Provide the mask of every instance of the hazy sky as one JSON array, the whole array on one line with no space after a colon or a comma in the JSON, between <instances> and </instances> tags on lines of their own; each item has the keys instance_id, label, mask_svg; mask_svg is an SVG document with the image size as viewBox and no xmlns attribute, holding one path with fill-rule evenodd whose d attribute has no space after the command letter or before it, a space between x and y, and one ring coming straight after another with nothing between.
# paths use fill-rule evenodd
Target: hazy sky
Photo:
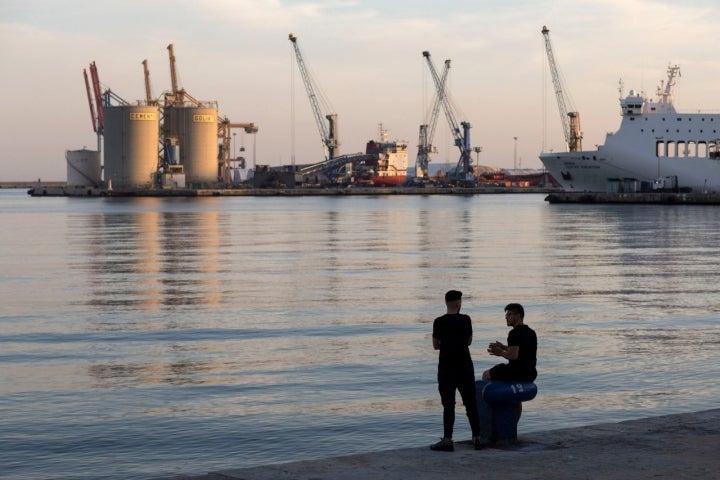
<instances>
[{"instance_id":1,"label":"hazy sky","mask_svg":"<svg viewBox=\"0 0 720 480\"><path fill-rule=\"evenodd\" d=\"M0 117L0 180L66 180L65 151L95 146L82 71L95 60L102 84L132 103L145 97L142 61L148 59L154 96L171 89L167 45L174 44L180 86L200 100L217 100L220 112L235 122L257 123L256 163L275 165L322 160L322 143L293 56L288 34L293 32L318 83L338 116L341 154L363 151L367 140L378 138L378 124L382 123L392 139L408 140L411 162L416 159L419 125L424 122L433 87L421 51L429 50L439 70L445 59L452 59L449 82L452 97L459 108L457 120L472 123L471 145L483 147L480 164L512 168L517 136L517 160L525 167L540 168L539 152L564 148L555 98L551 88L541 30L544 24L549 27L555 55L581 119L585 148L592 148L619 126L618 84L653 95L670 62L682 66L675 105L682 110L720 111L720 55L717 47L719 6L717 0L459 0L437 1L413 0L133 0L111 1L69 0L0 0L0 91L3 113ZM444 118L440 117L434 143L440 148L434 162L456 162L459 156ZM235 149L244 144L250 157L252 137L238 132Z\"/></svg>"}]
</instances>

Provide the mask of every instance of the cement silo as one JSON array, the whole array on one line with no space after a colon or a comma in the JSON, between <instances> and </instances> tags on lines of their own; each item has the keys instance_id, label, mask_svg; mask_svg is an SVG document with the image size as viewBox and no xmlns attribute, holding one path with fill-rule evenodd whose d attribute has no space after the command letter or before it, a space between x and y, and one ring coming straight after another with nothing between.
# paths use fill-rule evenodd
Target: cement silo
<instances>
[{"instance_id":1,"label":"cement silo","mask_svg":"<svg viewBox=\"0 0 720 480\"><path fill-rule=\"evenodd\" d=\"M68 186L99 186L102 180L101 171L101 159L100 152L86 149L76 150L66 151L67 179Z\"/></svg>"},{"instance_id":2,"label":"cement silo","mask_svg":"<svg viewBox=\"0 0 720 480\"><path fill-rule=\"evenodd\" d=\"M215 184L218 180L218 124L216 107L172 106L165 109L164 132L166 139L176 139L179 146L179 159L184 168L187 184Z\"/></svg>"},{"instance_id":3,"label":"cement silo","mask_svg":"<svg viewBox=\"0 0 720 480\"><path fill-rule=\"evenodd\" d=\"M113 189L147 188L153 184L153 174L157 171L159 144L159 112L157 106L123 106L108 106L104 110L104 140L105 152L104 156L105 166L104 177L106 182L111 182Z\"/></svg>"}]
</instances>

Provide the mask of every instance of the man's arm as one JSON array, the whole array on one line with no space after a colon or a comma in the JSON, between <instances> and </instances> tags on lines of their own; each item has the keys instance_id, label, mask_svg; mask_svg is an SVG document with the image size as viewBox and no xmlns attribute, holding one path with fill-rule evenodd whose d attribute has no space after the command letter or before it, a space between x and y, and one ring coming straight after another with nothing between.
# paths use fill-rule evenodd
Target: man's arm
<instances>
[{"instance_id":1,"label":"man's arm","mask_svg":"<svg viewBox=\"0 0 720 480\"><path fill-rule=\"evenodd\" d=\"M436 350L439 350L440 348L441 341L437 338L433 336L432 339L433 348Z\"/></svg>"},{"instance_id":2,"label":"man's arm","mask_svg":"<svg viewBox=\"0 0 720 480\"><path fill-rule=\"evenodd\" d=\"M490 344L488 348L488 352L492 355L499 356L504 358L508 360L517 360L519 353L519 346L514 345L512 346L506 346L499 342L495 342Z\"/></svg>"}]
</instances>

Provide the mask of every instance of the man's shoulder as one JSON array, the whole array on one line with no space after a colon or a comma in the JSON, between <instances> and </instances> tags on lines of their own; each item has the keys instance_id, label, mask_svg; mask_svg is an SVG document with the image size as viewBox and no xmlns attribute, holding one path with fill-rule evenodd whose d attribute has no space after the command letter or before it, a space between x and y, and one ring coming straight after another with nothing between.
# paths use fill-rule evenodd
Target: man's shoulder
<instances>
[{"instance_id":1,"label":"man's shoulder","mask_svg":"<svg viewBox=\"0 0 720 480\"><path fill-rule=\"evenodd\" d=\"M537 337L536 333L531 327L526 324L521 324L523 325L518 325L514 327L510 332L524 337Z\"/></svg>"},{"instance_id":2,"label":"man's shoulder","mask_svg":"<svg viewBox=\"0 0 720 480\"><path fill-rule=\"evenodd\" d=\"M459 321L466 321L470 322L471 320L469 316L465 314L459 313L455 314L449 313L440 316L435 319L433 323L439 323Z\"/></svg>"}]
</instances>

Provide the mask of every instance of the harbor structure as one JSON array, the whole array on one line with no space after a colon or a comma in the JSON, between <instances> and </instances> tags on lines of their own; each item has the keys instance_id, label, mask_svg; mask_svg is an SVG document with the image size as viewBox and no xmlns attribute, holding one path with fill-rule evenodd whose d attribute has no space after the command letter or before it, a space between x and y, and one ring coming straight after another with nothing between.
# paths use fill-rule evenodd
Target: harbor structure
<instances>
[{"instance_id":1,"label":"harbor structure","mask_svg":"<svg viewBox=\"0 0 720 480\"><path fill-rule=\"evenodd\" d=\"M105 107L104 156L105 164L105 180L116 189L139 188L148 188L152 186L158 165L159 121L159 114L157 106L136 106L120 105Z\"/></svg>"},{"instance_id":2,"label":"harbor structure","mask_svg":"<svg viewBox=\"0 0 720 480\"><path fill-rule=\"evenodd\" d=\"M253 123L235 123L219 115L217 101L200 101L179 86L173 45L169 44L168 48L170 63L171 89L157 98L152 95L149 69L147 59L142 62L145 81L146 98L132 104L107 88L103 93L95 61L90 64L90 75L84 69L84 75L93 129L97 136L98 151L77 150L68 152L68 185L121 190L145 190L155 188L184 188L186 184L195 188L218 188L232 181L230 140L234 129L242 129L247 133L257 133L258 127ZM89 170L98 157L102 161L100 177L84 168L81 163L86 162Z\"/></svg>"},{"instance_id":3,"label":"harbor structure","mask_svg":"<svg viewBox=\"0 0 720 480\"><path fill-rule=\"evenodd\" d=\"M546 38L548 55L566 139L566 150L559 152L546 151L541 153L540 160L551 175L567 192L605 192L614 193L659 192L690 192L702 194L720 192L720 132L717 127L720 122L720 115L703 111L683 112L676 110L674 103L674 89L681 67L670 64L667 69L667 78L658 85L655 98L630 90L629 95L624 94L622 80L619 85L619 100L622 120L617 131L608 133L603 145L597 145L595 150L582 150L582 135L579 124L579 114L565 106L565 89L555 80L558 75L548 37L549 30L545 26L542 33Z\"/></svg>"},{"instance_id":4,"label":"harbor structure","mask_svg":"<svg viewBox=\"0 0 720 480\"><path fill-rule=\"evenodd\" d=\"M96 150L89 150L85 148L78 150L67 150L66 152L67 184L71 186L91 186L96 187L100 185L102 181L102 166L100 152Z\"/></svg>"}]
</instances>

